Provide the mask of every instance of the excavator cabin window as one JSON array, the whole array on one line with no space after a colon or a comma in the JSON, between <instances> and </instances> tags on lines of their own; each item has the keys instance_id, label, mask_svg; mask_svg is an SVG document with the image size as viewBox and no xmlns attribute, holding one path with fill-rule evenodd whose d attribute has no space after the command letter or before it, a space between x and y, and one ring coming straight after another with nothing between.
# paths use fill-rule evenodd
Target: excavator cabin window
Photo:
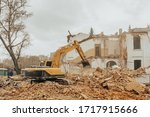
<instances>
[{"instance_id":1,"label":"excavator cabin window","mask_svg":"<svg viewBox=\"0 0 150 117\"><path fill-rule=\"evenodd\" d=\"M51 66L52 65L52 61L47 61L46 64L46 66Z\"/></svg>"}]
</instances>

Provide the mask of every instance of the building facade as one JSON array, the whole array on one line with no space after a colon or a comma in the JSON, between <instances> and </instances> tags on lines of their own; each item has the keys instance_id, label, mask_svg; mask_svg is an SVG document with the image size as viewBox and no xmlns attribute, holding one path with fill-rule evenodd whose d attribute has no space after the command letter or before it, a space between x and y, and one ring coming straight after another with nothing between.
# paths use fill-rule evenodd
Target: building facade
<instances>
[{"instance_id":1,"label":"building facade","mask_svg":"<svg viewBox=\"0 0 150 117\"><path fill-rule=\"evenodd\" d=\"M131 69L138 69L140 67L149 66L150 64L150 28L148 27L146 28L139 28L129 29L129 30L126 34L126 38L127 54L127 67Z\"/></svg>"},{"instance_id":2,"label":"building facade","mask_svg":"<svg viewBox=\"0 0 150 117\"><path fill-rule=\"evenodd\" d=\"M147 28L135 28L131 29L131 28L126 32L122 32L122 29L119 29L118 33L111 35L105 35L103 32L99 34L95 35L93 35L81 33L71 36L68 39L68 43L72 43L75 39L79 42L81 42L80 45L84 52L92 67L93 68L101 67L102 68L112 67L112 66L116 65L120 67L126 67L130 69L137 69L141 67L148 66L150 65L150 27L145 27ZM73 66L81 61L81 59L77 51L75 50L74 50L70 52L66 54L66 55L63 59L64 63L66 63L67 69L72 68Z\"/></svg>"},{"instance_id":3,"label":"building facade","mask_svg":"<svg viewBox=\"0 0 150 117\"><path fill-rule=\"evenodd\" d=\"M68 43L73 43L74 39L75 40L81 43L80 44L80 45L83 51L86 56L86 57L90 63L93 69L94 68L100 67L102 68L111 67L115 65L120 66L124 66L125 60L122 55L122 51L125 49L120 49L121 46L124 47L122 41L120 41L120 37L121 32L120 31L119 36L117 33L113 35L104 35L103 31L102 33L96 35L92 35L92 36L89 34L80 33L76 35L72 36L68 39ZM67 65L67 69L72 69L73 65L74 65L80 62L81 60L81 59L77 51L75 50L72 51L66 54L63 61L65 61L65 63L69 63L65 65Z\"/></svg>"}]
</instances>

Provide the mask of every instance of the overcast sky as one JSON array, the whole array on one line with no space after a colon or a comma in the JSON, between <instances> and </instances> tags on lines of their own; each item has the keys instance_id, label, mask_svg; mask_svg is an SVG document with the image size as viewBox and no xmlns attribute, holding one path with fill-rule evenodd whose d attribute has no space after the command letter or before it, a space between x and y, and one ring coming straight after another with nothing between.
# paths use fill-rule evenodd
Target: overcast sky
<instances>
[{"instance_id":1,"label":"overcast sky","mask_svg":"<svg viewBox=\"0 0 150 117\"><path fill-rule=\"evenodd\" d=\"M130 24L132 28L137 27L144 27L149 24L150 24L150 0L28 0L29 2L30 7L28 8L33 14L33 16L26 21L27 23L27 30L30 35L31 39L31 44L23 53L23 55L42 55L40 54L49 55L51 51L52 52L66 43L66 37L68 33L67 31L70 30L72 34L76 34L80 32L87 33L89 33L91 27L93 27L94 31L94 33L99 33L103 31L105 34L109 34L117 32L119 28L123 28L123 30L127 30Z\"/></svg>"}]
</instances>

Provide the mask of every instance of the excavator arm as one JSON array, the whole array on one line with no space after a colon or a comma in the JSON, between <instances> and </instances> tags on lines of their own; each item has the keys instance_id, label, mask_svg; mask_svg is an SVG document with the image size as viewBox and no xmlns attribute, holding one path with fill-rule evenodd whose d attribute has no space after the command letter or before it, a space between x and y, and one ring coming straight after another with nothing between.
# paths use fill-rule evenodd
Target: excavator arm
<instances>
[{"instance_id":1,"label":"excavator arm","mask_svg":"<svg viewBox=\"0 0 150 117\"><path fill-rule=\"evenodd\" d=\"M90 66L90 65L86 58L82 49L77 41L74 41L74 43L67 45L57 50L54 55L52 60L52 64L51 67L54 68L59 68L60 66L60 61L62 60L60 60L63 55L75 49L76 49L82 60L82 63L84 67L86 66Z\"/></svg>"}]
</instances>

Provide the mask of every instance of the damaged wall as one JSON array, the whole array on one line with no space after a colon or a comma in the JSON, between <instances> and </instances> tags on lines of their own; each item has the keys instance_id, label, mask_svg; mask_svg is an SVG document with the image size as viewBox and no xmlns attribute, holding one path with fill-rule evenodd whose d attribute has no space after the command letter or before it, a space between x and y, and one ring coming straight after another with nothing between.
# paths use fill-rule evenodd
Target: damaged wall
<instances>
[{"instance_id":1,"label":"damaged wall","mask_svg":"<svg viewBox=\"0 0 150 117\"><path fill-rule=\"evenodd\" d=\"M149 52L150 44L150 29L148 28L141 28L143 29L137 28L139 29L133 29L127 33L126 34L126 40L127 52L128 56L127 59L127 67L131 69L137 69L139 67L149 66L150 64L150 50ZM135 42L137 37L138 39L139 37L139 41L137 38L137 42Z\"/></svg>"},{"instance_id":2,"label":"damaged wall","mask_svg":"<svg viewBox=\"0 0 150 117\"><path fill-rule=\"evenodd\" d=\"M95 38L88 39L80 44L80 45L84 52L92 67L92 68L96 68L99 67L104 68L108 67L112 65L119 65L120 63L119 59L120 53L119 43L120 43L118 35L114 35L108 36L99 34L98 36L97 34ZM69 69L71 67L72 69L72 64L76 64L80 62L81 60L81 59L77 51L75 50L72 51L66 54L63 61L65 61L65 63L64 68ZM84 40L84 39L89 37L89 34L86 34L80 33L76 35L75 35L69 39L69 43L71 43L75 40L79 41Z\"/></svg>"}]
</instances>

